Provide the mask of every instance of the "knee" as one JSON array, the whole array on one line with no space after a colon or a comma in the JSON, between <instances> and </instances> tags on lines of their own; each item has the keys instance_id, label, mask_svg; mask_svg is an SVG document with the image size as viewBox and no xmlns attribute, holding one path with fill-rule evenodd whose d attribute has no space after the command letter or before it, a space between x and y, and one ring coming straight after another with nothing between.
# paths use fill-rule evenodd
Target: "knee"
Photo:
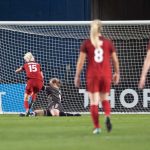
<instances>
[{"instance_id":1,"label":"knee","mask_svg":"<svg viewBox=\"0 0 150 150\"><path fill-rule=\"evenodd\" d=\"M25 93L24 97L24 101L28 101L29 97L29 95Z\"/></svg>"},{"instance_id":2,"label":"knee","mask_svg":"<svg viewBox=\"0 0 150 150\"><path fill-rule=\"evenodd\" d=\"M52 116L59 116L59 110L55 109L52 109L51 112Z\"/></svg>"}]
</instances>

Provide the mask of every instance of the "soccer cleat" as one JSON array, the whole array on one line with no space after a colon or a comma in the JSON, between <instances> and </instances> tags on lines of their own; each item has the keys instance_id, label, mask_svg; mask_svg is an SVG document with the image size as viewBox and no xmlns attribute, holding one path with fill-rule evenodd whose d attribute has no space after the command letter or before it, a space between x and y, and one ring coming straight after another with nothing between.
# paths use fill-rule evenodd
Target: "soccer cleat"
<instances>
[{"instance_id":1,"label":"soccer cleat","mask_svg":"<svg viewBox=\"0 0 150 150\"><path fill-rule=\"evenodd\" d=\"M93 130L93 134L97 134L101 133L101 129L100 128L96 128Z\"/></svg>"},{"instance_id":2,"label":"soccer cleat","mask_svg":"<svg viewBox=\"0 0 150 150\"><path fill-rule=\"evenodd\" d=\"M106 117L105 123L107 131L110 132L112 129L112 125L109 117Z\"/></svg>"},{"instance_id":3,"label":"soccer cleat","mask_svg":"<svg viewBox=\"0 0 150 150\"><path fill-rule=\"evenodd\" d=\"M21 117L25 117L25 114L24 113L20 113L19 116Z\"/></svg>"},{"instance_id":4,"label":"soccer cleat","mask_svg":"<svg viewBox=\"0 0 150 150\"><path fill-rule=\"evenodd\" d=\"M28 115L31 117L35 117L36 115L36 113L34 112L32 112Z\"/></svg>"},{"instance_id":5,"label":"soccer cleat","mask_svg":"<svg viewBox=\"0 0 150 150\"><path fill-rule=\"evenodd\" d=\"M26 118L27 117L30 115L30 111L28 110L25 114Z\"/></svg>"}]
</instances>

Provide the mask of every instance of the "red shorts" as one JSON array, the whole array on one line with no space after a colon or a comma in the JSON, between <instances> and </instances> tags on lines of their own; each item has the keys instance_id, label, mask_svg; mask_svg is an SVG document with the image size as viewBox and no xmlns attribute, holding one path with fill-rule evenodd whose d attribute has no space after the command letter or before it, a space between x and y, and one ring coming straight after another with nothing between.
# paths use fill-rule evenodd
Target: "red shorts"
<instances>
[{"instance_id":1,"label":"red shorts","mask_svg":"<svg viewBox=\"0 0 150 150\"><path fill-rule=\"evenodd\" d=\"M101 77L87 78L86 82L87 80L86 85L87 91L91 92L92 93L96 92L109 93L110 92L111 84L111 77L107 77L103 76L105 77Z\"/></svg>"},{"instance_id":2,"label":"red shorts","mask_svg":"<svg viewBox=\"0 0 150 150\"><path fill-rule=\"evenodd\" d=\"M36 79L29 79L27 82L27 83L26 87L25 92L29 95L33 93L34 94L38 93L42 88L43 86L43 81Z\"/></svg>"}]
</instances>

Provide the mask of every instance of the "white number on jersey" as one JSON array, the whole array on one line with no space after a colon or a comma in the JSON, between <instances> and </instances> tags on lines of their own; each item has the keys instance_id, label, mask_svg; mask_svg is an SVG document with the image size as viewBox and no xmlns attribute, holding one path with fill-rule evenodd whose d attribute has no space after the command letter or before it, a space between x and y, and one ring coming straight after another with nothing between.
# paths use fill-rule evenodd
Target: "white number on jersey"
<instances>
[{"instance_id":1,"label":"white number on jersey","mask_svg":"<svg viewBox=\"0 0 150 150\"><path fill-rule=\"evenodd\" d=\"M30 64L29 67L30 72L36 72L37 70L36 64Z\"/></svg>"},{"instance_id":2,"label":"white number on jersey","mask_svg":"<svg viewBox=\"0 0 150 150\"><path fill-rule=\"evenodd\" d=\"M103 50L100 46L100 48L96 48L94 51L94 55L95 53L94 58L95 62L100 63L103 61Z\"/></svg>"}]
</instances>

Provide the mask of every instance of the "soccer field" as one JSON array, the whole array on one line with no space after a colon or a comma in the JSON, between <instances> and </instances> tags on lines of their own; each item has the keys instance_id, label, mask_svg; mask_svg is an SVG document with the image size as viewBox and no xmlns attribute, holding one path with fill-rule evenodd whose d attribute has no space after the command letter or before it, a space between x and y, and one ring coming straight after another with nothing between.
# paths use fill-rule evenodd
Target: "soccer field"
<instances>
[{"instance_id":1,"label":"soccer field","mask_svg":"<svg viewBox=\"0 0 150 150\"><path fill-rule=\"evenodd\" d=\"M107 133L105 129L104 122L104 118L101 114L102 133L98 135L92 135L92 125L90 116L86 115L81 117L23 117L21 118L15 115L0 115L0 149L3 150L64 150L99 150L97 149L106 150L150 150L150 115L112 115L113 130L111 133Z\"/></svg>"}]
</instances>

